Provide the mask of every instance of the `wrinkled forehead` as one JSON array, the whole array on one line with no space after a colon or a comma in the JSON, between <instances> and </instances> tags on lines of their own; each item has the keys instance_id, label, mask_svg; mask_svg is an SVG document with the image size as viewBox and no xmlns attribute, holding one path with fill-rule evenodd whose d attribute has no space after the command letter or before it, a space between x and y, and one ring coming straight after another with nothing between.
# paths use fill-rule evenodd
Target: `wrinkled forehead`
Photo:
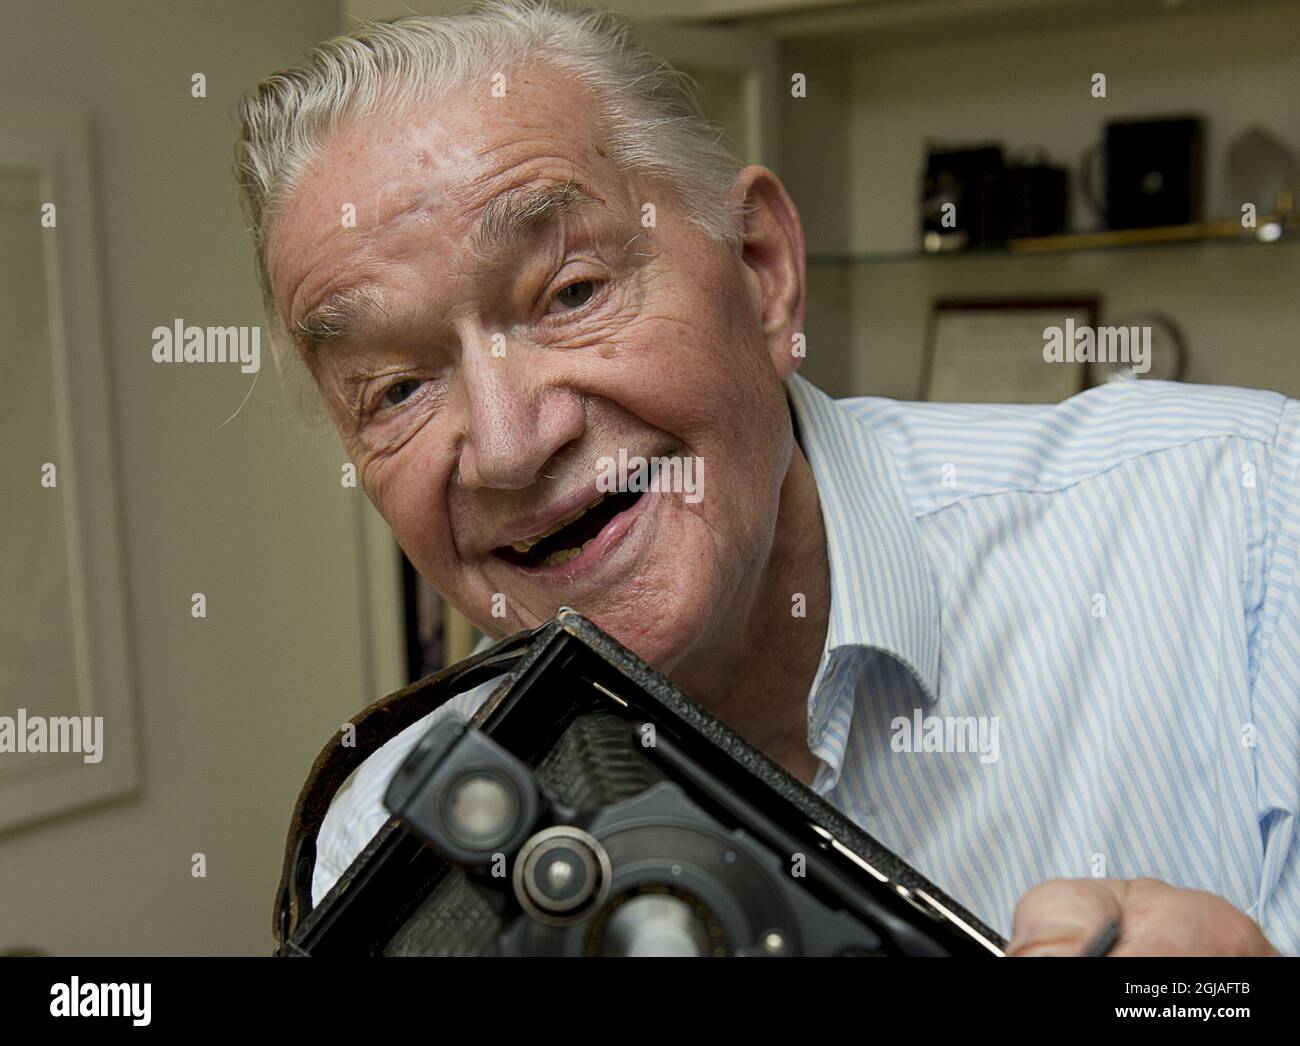
<instances>
[{"instance_id":1,"label":"wrinkled forehead","mask_svg":"<svg viewBox=\"0 0 1300 1046\"><path fill-rule=\"evenodd\" d=\"M347 120L325 141L275 216L268 239L268 266L281 313L292 327L295 305L312 292L312 273L328 258L339 264L344 248L364 250L369 238L348 234L380 231L397 220L421 221L451 244L469 238L485 205L503 190L540 178L575 179L593 187L607 202L634 204L631 182L610 160L604 141L604 119L592 89L545 68L464 85L433 101Z\"/></svg>"}]
</instances>

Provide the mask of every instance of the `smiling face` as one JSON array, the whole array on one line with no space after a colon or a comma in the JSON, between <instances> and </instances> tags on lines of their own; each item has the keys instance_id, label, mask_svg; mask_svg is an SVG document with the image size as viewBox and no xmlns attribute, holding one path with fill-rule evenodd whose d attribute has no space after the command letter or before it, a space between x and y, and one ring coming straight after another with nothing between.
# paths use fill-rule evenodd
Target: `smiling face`
<instances>
[{"instance_id":1,"label":"smiling face","mask_svg":"<svg viewBox=\"0 0 1300 1046\"><path fill-rule=\"evenodd\" d=\"M600 121L588 93L546 70L514 74L504 99L462 92L426 109L347 124L330 140L270 230L268 261L276 301L291 330L306 317L318 343L303 350L362 485L418 571L489 636L537 625L570 605L663 671L724 635L727 623L752 598L772 548L782 484L795 446L781 380L792 370L791 335L803 317L772 307L768 267L790 266L761 236L740 253L691 226L668 185L622 173L604 153ZM601 462L623 449L629 457L669 456L703 461L702 498L680 491L613 494L571 520L600 497ZM747 168L736 182L742 195L752 178L776 180L762 168ZM641 225L646 203L655 205L655 228ZM567 527L534 544L530 540L568 521ZM351 204L356 225L342 220Z\"/></svg>"}]
</instances>

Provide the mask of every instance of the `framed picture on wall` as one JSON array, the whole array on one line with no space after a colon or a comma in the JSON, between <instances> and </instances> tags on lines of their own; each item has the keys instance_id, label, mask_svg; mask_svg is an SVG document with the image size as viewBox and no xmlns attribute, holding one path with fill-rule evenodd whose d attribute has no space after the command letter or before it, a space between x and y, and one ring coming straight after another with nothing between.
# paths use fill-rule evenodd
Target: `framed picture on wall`
<instances>
[{"instance_id":1,"label":"framed picture on wall","mask_svg":"<svg viewBox=\"0 0 1300 1046\"><path fill-rule=\"evenodd\" d=\"M0 101L0 297L0 359L4 360L6 396L0 410L5 505L0 530L6 552L0 566L0 724L9 738L0 757L0 831L44 821L138 792L142 780L137 752L136 690L130 657L138 627L128 605L117 475L123 449L113 438L109 341L105 335L95 152L89 112L64 99L6 96ZM33 217L57 200L57 236Z\"/></svg>"},{"instance_id":2,"label":"framed picture on wall","mask_svg":"<svg viewBox=\"0 0 1300 1046\"><path fill-rule=\"evenodd\" d=\"M1054 347L1073 345L1076 332L1085 327L1096 329L1099 306L1098 298L1069 299L949 299L936 301L931 312L923 358L920 399L946 402L1055 403L1083 390L1088 385L1088 364L1070 360L1072 354L1053 351Z\"/></svg>"}]
</instances>

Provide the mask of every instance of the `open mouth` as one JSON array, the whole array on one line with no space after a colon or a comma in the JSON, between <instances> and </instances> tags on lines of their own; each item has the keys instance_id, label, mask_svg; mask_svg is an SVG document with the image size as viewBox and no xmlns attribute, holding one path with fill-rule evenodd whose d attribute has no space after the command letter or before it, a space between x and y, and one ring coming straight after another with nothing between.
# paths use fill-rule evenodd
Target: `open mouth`
<instances>
[{"instance_id":1,"label":"open mouth","mask_svg":"<svg viewBox=\"0 0 1300 1046\"><path fill-rule=\"evenodd\" d=\"M532 568L560 566L579 556L615 516L631 507L644 495L640 492L617 492L602 495L575 514L560 522L546 532L495 549L493 554L517 566Z\"/></svg>"}]
</instances>

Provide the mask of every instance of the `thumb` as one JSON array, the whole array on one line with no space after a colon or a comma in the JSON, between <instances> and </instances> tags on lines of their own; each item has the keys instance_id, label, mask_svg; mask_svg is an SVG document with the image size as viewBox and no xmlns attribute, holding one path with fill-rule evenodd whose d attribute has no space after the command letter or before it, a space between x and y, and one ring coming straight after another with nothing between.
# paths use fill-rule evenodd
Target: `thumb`
<instances>
[{"instance_id":1,"label":"thumb","mask_svg":"<svg viewBox=\"0 0 1300 1046\"><path fill-rule=\"evenodd\" d=\"M1005 954L1010 957L1045 956L1076 956L1081 954L1109 921L1120 917L1125 883L1109 880L1074 879L1046 881L1029 890L1018 903L1013 919L1013 935Z\"/></svg>"}]
</instances>

